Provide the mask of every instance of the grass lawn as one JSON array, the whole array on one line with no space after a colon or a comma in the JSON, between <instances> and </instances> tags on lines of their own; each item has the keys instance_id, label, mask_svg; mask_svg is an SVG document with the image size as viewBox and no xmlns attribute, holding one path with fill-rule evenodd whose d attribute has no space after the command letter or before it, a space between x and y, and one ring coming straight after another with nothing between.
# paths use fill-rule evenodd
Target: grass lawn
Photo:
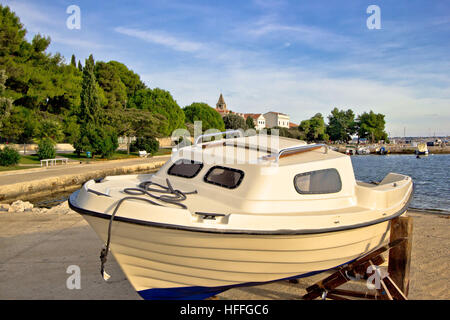
<instances>
[{"instance_id":1,"label":"grass lawn","mask_svg":"<svg viewBox=\"0 0 450 320\"><path fill-rule=\"evenodd\" d=\"M0 172L5 171L17 170L28 169L32 168L34 167L24 166L19 166L15 165L17 166L0 166Z\"/></svg>"},{"instance_id":2,"label":"grass lawn","mask_svg":"<svg viewBox=\"0 0 450 320\"><path fill-rule=\"evenodd\" d=\"M57 153L57 157L62 157L67 158L71 160L78 161L104 161L108 160L127 159L135 158L139 157L137 153L130 153L130 155L127 154L126 151L117 151L109 158L101 158L100 156L96 156L93 158L87 158L86 154L80 154L80 156L79 156L75 153Z\"/></svg>"},{"instance_id":3,"label":"grass lawn","mask_svg":"<svg viewBox=\"0 0 450 320\"><path fill-rule=\"evenodd\" d=\"M163 148L165 149L161 148L153 155L156 156L163 155L167 155L171 154L172 150L171 149Z\"/></svg>"},{"instance_id":4,"label":"grass lawn","mask_svg":"<svg viewBox=\"0 0 450 320\"><path fill-rule=\"evenodd\" d=\"M27 155L23 156L22 155L19 161L19 164L36 164L40 165L40 161L37 155L35 154L31 155Z\"/></svg>"},{"instance_id":5,"label":"grass lawn","mask_svg":"<svg viewBox=\"0 0 450 320\"><path fill-rule=\"evenodd\" d=\"M102 161L111 160L126 159L139 158L138 152L132 152L128 155L126 151L125 151L119 150L121 151L116 151L110 158L104 159L100 157L91 158L87 158L85 154L81 154L80 156L74 153L67 153L69 154L63 153L58 154L56 155L60 157L64 157L77 161ZM156 154L155 152L155 156L160 155L166 155L171 153L171 149L164 149L160 148Z\"/></svg>"}]
</instances>

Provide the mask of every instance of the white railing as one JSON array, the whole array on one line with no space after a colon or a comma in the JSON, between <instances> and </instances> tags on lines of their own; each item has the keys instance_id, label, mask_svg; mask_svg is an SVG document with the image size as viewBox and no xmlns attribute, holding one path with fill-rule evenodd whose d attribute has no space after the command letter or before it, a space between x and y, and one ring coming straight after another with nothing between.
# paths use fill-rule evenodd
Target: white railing
<instances>
[{"instance_id":1,"label":"white railing","mask_svg":"<svg viewBox=\"0 0 450 320\"><path fill-rule=\"evenodd\" d=\"M194 143L194 146L197 145L200 141L201 140L206 137L211 137L224 134L230 134L239 133L241 137L242 135L243 137L243 132L240 130L228 130L230 131L219 132L206 134L200 135L197 137Z\"/></svg>"},{"instance_id":2,"label":"white railing","mask_svg":"<svg viewBox=\"0 0 450 320\"><path fill-rule=\"evenodd\" d=\"M280 150L279 150L277 154L272 154L264 156L259 159L264 160L274 160L278 163L279 160L282 155L286 153L291 153L289 152L295 153L299 151L304 152L302 151L307 151L320 148L320 147L324 147L325 149L325 153L329 152L328 151L328 146L325 144L312 144L308 145L303 145L291 147L284 148Z\"/></svg>"}]
</instances>

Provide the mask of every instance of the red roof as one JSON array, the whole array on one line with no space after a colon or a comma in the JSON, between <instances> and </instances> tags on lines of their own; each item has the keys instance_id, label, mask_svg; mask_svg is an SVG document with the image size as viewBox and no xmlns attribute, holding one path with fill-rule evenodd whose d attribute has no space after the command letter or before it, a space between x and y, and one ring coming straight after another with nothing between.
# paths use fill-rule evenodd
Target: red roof
<instances>
[{"instance_id":1,"label":"red roof","mask_svg":"<svg viewBox=\"0 0 450 320\"><path fill-rule=\"evenodd\" d=\"M290 122L289 124L289 128L297 127L300 125Z\"/></svg>"},{"instance_id":2,"label":"red roof","mask_svg":"<svg viewBox=\"0 0 450 320\"><path fill-rule=\"evenodd\" d=\"M273 113L274 114L287 116L288 115L283 113L270 111L271 112L266 112L269 113Z\"/></svg>"},{"instance_id":3,"label":"red roof","mask_svg":"<svg viewBox=\"0 0 450 320\"><path fill-rule=\"evenodd\" d=\"M261 113L256 114L250 113L246 113L248 114L244 114L244 118L245 120L249 117L250 117L256 120L261 116Z\"/></svg>"}]
</instances>

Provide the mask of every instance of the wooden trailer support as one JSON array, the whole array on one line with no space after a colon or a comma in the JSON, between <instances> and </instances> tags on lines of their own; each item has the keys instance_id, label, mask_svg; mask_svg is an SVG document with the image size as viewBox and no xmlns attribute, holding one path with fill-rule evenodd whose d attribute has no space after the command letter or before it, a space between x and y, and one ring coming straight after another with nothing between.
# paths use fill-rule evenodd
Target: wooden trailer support
<instances>
[{"instance_id":1,"label":"wooden trailer support","mask_svg":"<svg viewBox=\"0 0 450 320\"><path fill-rule=\"evenodd\" d=\"M399 217L391 220L390 239L390 243L373 251L362 257L346 265L339 268L334 273L322 280L307 288L307 293L302 298L306 300L311 300L319 297L338 300L348 300L348 297L364 299L407 300L407 296L409 287L409 278L412 243L412 229L413 225L411 217ZM348 282L353 280L374 278L374 270L385 261L381 254L389 250L388 271L388 275L383 276L379 274L375 284L377 287L375 293L360 292L338 289L338 287Z\"/></svg>"},{"instance_id":2,"label":"wooden trailer support","mask_svg":"<svg viewBox=\"0 0 450 320\"><path fill-rule=\"evenodd\" d=\"M407 238L405 241L389 251L389 260L388 271L389 275L403 293L407 296L409 291L409 281L411 257L412 245L412 240L413 222L411 217L400 217L393 220L391 224L390 242L402 237Z\"/></svg>"}]
</instances>

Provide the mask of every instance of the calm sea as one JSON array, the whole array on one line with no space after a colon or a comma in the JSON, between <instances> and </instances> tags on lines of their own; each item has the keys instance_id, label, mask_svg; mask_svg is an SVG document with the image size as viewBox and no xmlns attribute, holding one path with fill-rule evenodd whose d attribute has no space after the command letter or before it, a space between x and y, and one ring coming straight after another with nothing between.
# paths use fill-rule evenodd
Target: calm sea
<instances>
[{"instance_id":1,"label":"calm sea","mask_svg":"<svg viewBox=\"0 0 450 320\"><path fill-rule=\"evenodd\" d=\"M384 156L372 155L357 155L351 157L354 169L356 179L368 182L373 181L381 181L385 175L391 172L403 174L411 176L415 184L415 193L410 207L422 209L429 209L438 211L440 213L450 214L450 154L433 154L428 156L417 159L415 155L388 155Z\"/></svg>"}]
</instances>

